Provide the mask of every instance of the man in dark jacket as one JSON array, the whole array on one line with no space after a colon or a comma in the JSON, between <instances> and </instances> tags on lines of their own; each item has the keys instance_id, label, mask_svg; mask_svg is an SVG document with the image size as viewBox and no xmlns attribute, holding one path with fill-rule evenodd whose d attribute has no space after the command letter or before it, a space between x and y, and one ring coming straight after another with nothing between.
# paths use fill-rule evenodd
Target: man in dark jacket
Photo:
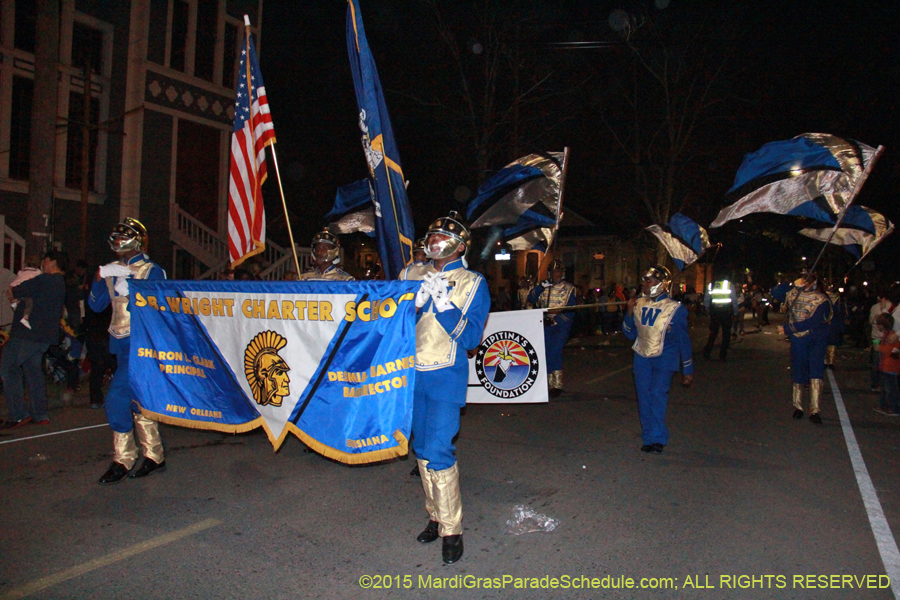
<instances>
[{"instance_id":1,"label":"man in dark jacket","mask_svg":"<svg viewBox=\"0 0 900 600\"><path fill-rule=\"evenodd\" d=\"M41 368L42 357L50 345L59 343L60 322L65 298L65 288L64 271L67 265L67 255L61 251L51 250L43 258L41 264L42 274L21 283L7 292L11 299L32 299L32 310L29 319L30 329L22 323L26 303L20 301L16 309L9 340L4 347L0 366L9 416L3 428L12 429L33 422L40 425L49 424L46 380ZM29 401L26 406L24 395L23 377L29 392Z\"/></svg>"}]
</instances>

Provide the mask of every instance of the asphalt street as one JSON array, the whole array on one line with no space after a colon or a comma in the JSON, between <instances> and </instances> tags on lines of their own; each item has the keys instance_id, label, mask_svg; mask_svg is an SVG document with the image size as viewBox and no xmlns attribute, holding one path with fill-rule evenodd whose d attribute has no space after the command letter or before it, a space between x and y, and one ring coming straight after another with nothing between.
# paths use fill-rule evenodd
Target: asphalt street
<instances>
[{"instance_id":1,"label":"asphalt street","mask_svg":"<svg viewBox=\"0 0 900 600\"><path fill-rule=\"evenodd\" d=\"M895 599L885 574L900 567L884 563L900 527L900 481L897 476L900 422L872 411L878 398L869 391L868 351L841 347L834 376L864 467L854 466L831 385L826 378L821 426L791 418L788 345L771 325L734 343L727 362L703 360L706 320L698 320L693 331L696 368L694 386L683 389L678 374L673 382L668 417L672 440L662 456L643 454L631 368L631 350L621 336L574 339L565 354L566 395L541 405L472 405L465 409L457 445L463 495L465 555L458 565L442 566L439 542L423 546L414 539L427 521L419 479L411 477L412 459L352 468L304 452L292 436L276 454L261 430L237 436L161 425L167 448L167 472L105 488L95 482L110 463L111 439L102 411L90 410L84 391L67 408L55 403L50 426L25 426L0 437L0 598L76 599L99 598L285 598L718 598ZM519 504L560 522L554 531L512 535L507 524ZM871 524L881 510L888 527L877 527L881 550ZM874 491L860 491L859 478L869 477Z\"/></svg>"}]
</instances>

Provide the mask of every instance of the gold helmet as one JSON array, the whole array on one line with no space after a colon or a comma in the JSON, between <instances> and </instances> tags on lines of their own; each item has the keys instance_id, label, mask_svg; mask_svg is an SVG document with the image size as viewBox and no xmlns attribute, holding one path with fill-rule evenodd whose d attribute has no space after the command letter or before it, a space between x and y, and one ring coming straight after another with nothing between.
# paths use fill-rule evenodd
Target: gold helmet
<instances>
[{"instance_id":1,"label":"gold helmet","mask_svg":"<svg viewBox=\"0 0 900 600\"><path fill-rule=\"evenodd\" d=\"M420 251L425 252L426 245L425 240L427 238L424 237L417 239L414 245L413 250L414 253Z\"/></svg>"},{"instance_id":2,"label":"gold helmet","mask_svg":"<svg viewBox=\"0 0 900 600\"><path fill-rule=\"evenodd\" d=\"M646 271L643 276L643 279L655 279L659 282L652 286L649 293L650 297L654 298L667 291L672 279L671 273L665 266L659 265L655 265Z\"/></svg>"},{"instance_id":3,"label":"gold helmet","mask_svg":"<svg viewBox=\"0 0 900 600\"><path fill-rule=\"evenodd\" d=\"M557 270L565 272L566 269L565 266L561 260L556 259L552 261L549 270L551 272Z\"/></svg>"},{"instance_id":4,"label":"gold helmet","mask_svg":"<svg viewBox=\"0 0 900 600\"><path fill-rule=\"evenodd\" d=\"M322 230L313 237L311 244L311 252L315 258L315 248L317 244L322 243L328 244L332 246L332 248L328 250L326 257L327 261L333 264L338 264L340 261L339 255L340 247L340 242L336 236L327 230Z\"/></svg>"},{"instance_id":5,"label":"gold helmet","mask_svg":"<svg viewBox=\"0 0 900 600\"><path fill-rule=\"evenodd\" d=\"M146 249L148 238L146 227L139 220L128 217L114 227L108 238L108 242L112 250L117 253L122 253L134 250Z\"/></svg>"},{"instance_id":6,"label":"gold helmet","mask_svg":"<svg viewBox=\"0 0 900 600\"><path fill-rule=\"evenodd\" d=\"M425 253L428 258L441 260L450 256L458 249L460 244L464 245L463 256L468 252L471 242L471 237L468 229L459 215L456 211L450 211L447 217L437 218L429 227L425 236L426 244ZM427 239L434 234L443 234L451 238L440 243L437 250L433 250L431 245L427 244Z\"/></svg>"}]
</instances>

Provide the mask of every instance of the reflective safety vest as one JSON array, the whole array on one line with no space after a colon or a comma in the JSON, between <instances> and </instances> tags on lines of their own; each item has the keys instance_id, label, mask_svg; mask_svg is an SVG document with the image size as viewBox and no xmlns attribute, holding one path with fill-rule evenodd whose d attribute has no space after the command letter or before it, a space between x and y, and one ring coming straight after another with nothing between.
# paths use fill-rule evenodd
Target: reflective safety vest
<instances>
[{"instance_id":1,"label":"reflective safety vest","mask_svg":"<svg viewBox=\"0 0 900 600\"><path fill-rule=\"evenodd\" d=\"M711 300L711 304L716 305L724 305L731 304L732 300L731 296L732 292L731 283L725 279L708 285L708 290Z\"/></svg>"}]
</instances>

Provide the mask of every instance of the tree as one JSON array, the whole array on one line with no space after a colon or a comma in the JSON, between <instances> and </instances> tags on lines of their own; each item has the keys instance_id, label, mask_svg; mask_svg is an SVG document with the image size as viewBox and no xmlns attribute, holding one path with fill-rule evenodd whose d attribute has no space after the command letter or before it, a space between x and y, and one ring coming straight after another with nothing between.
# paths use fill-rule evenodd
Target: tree
<instances>
[{"instance_id":1,"label":"tree","mask_svg":"<svg viewBox=\"0 0 900 600\"><path fill-rule=\"evenodd\" d=\"M622 38L627 48L611 73L608 91L598 93L600 116L614 143L632 174L627 194L637 202L619 202L621 218L634 224L666 223L672 214L691 206L693 215L710 212L709 199L722 197L732 172L717 174L724 155L734 151L732 124L736 120L731 112L738 102L735 86L736 73L731 62L738 42L736 14L702 4L651 12L615 10L610 15L609 24ZM665 249L659 246L658 259L665 259Z\"/></svg>"}]
</instances>

